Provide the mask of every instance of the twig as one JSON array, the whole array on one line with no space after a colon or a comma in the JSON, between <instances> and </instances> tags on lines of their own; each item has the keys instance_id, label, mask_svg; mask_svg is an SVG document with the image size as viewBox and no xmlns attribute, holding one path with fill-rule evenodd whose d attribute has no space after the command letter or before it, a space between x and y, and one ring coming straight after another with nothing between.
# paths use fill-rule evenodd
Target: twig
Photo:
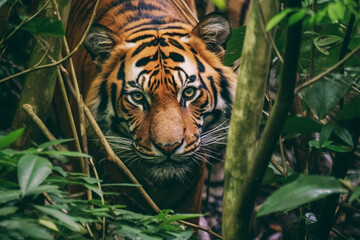
<instances>
[{"instance_id":1,"label":"twig","mask_svg":"<svg viewBox=\"0 0 360 240\"><path fill-rule=\"evenodd\" d=\"M357 47L346 56L334 65L322 73L295 88L294 93L296 94L301 90L306 87L314 83L326 75L334 70L340 66L352 56L360 50L360 45Z\"/></svg>"},{"instance_id":2,"label":"twig","mask_svg":"<svg viewBox=\"0 0 360 240\"><path fill-rule=\"evenodd\" d=\"M24 104L22 107L25 111L31 118L34 122L40 129L48 139L48 140L53 141L57 140L56 139L51 133L42 121L36 114L33 110L33 107L29 104ZM54 147L56 150L61 151L67 151L65 148L58 144L55 144Z\"/></svg>"},{"instance_id":3,"label":"twig","mask_svg":"<svg viewBox=\"0 0 360 240\"><path fill-rule=\"evenodd\" d=\"M182 0L171 0L178 9L191 24L196 25L198 23L198 19L197 18L191 10L187 4L187 3ZM187 12L188 14L185 13ZM184 9L185 7L185 11Z\"/></svg>"},{"instance_id":4,"label":"twig","mask_svg":"<svg viewBox=\"0 0 360 240\"><path fill-rule=\"evenodd\" d=\"M160 209L153 201L131 172L120 159L114 152L113 150L107 141L100 128L95 120L92 115L89 109L84 105L85 116L86 116L90 124L99 138L108 156L108 159L113 162L122 170L132 183L136 184L138 189L140 193L148 203L154 211L158 213L161 211Z\"/></svg>"},{"instance_id":5,"label":"twig","mask_svg":"<svg viewBox=\"0 0 360 240\"><path fill-rule=\"evenodd\" d=\"M287 176L286 165L284 150L281 136L280 134L279 138L279 142L281 157L283 168L283 170L282 175L286 177Z\"/></svg>"},{"instance_id":6,"label":"twig","mask_svg":"<svg viewBox=\"0 0 360 240\"><path fill-rule=\"evenodd\" d=\"M82 99L77 82L76 74L72 60L70 57L69 61L73 83L74 87L75 85L76 95L76 100L78 109L80 126L80 132L81 140L83 148L83 152L88 153L87 142L86 132L85 127L85 120L83 108ZM81 165L83 168L82 167L83 172L90 176L90 173L88 163L85 159L81 159L82 161ZM57 16L59 21L61 21L61 18L57 3L55 0L52 0L55 12L57 12ZM63 38L64 47L67 55L71 54L68 46L68 43L65 36ZM79 150L80 152L80 145L79 143L80 141L76 133L76 135L76 138L78 142L79 148L78 152ZM92 199L91 192L92 191L88 191L88 198ZM74 125L73 134L77 132L76 131L75 124Z\"/></svg>"},{"instance_id":7,"label":"twig","mask_svg":"<svg viewBox=\"0 0 360 240\"><path fill-rule=\"evenodd\" d=\"M88 153L88 148L86 132L85 127L85 121L83 105L82 97L81 97L77 83L77 79L72 59L71 57L69 60L73 82L76 90L76 100L78 109L80 126L80 132L81 140L83 148L83 152ZM63 93L64 98L66 96L65 102L68 113L69 119L71 123L73 135L75 136L76 141L76 145L78 145L79 151L81 151L79 138L76 129L73 116L71 110L69 102L67 96L63 79L60 72L60 70L58 67L58 72L60 76L59 79L61 79L61 86ZM82 171L88 176L90 176L89 164L89 160L95 175L95 179L99 180L98 174L92 159L86 160L88 159L81 159L81 163ZM63 36L63 42L66 54L71 55L67 40L65 36ZM55 12L58 12L57 16L59 21L61 21L61 18L57 3L55 0L52 0ZM103 225L102 230L103 228L103 239L105 239L105 217L102 218ZM92 200L92 192L88 188L87 193L88 200ZM98 182L98 187L101 192L102 190L100 182ZM104 197L101 195L100 197L103 205L104 203ZM87 230L91 230L89 226L86 226L90 229ZM83 37L87 35L84 33ZM95 9L98 7L95 5ZM92 18L94 16L94 12L93 14Z\"/></svg>"},{"instance_id":8,"label":"twig","mask_svg":"<svg viewBox=\"0 0 360 240\"><path fill-rule=\"evenodd\" d=\"M186 221L180 220L179 222L191 227L197 229L204 231L210 234L211 235L215 236L216 238L223 239L223 237L218 234L207 228L202 227L200 226Z\"/></svg>"},{"instance_id":9,"label":"twig","mask_svg":"<svg viewBox=\"0 0 360 240\"><path fill-rule=\"evenodd\" d=\"M256 0L256 2L259 8L261 17L261 24L263 32L266 34L267 38L269 41L281 63L284 63L284 61L278 49L277 48L272 36L271 37L270 31L265 32L266 21L265 20L264 14L262 10L261 3L260 5L259 0Z\"/></svg>"},{"instance_id":10,"label":"twig","mask_svg":"<svg viewBox=\"0 0 360 240\"><path fill-rule=\"evenodd\" d=\"M77 52L80 47L83 43L86 37L95 18L96 11L100 2L100 0L97 0L94 8L93 11L89 24L84 33L83 36L76 47L74 48L72 52L63 58L57 61L52 63L39 66L35 67L34 66L27 69L23 71L4 78L2 79L0 79L0 83L16 77L18 77L31 72L42 69L54 67L64 62L73 56L74 53Z\"/></svg>"},{"instance_id":11,"label":"twig","mask_svg":"<svg viewBox=\"0 0 360 240\"><path fill-rule=\"evenodd\" d=\"M86 117L89 121L90 124L101 141L105 150L106 150L109 160L113 161L123 172L127 175L131 182L137 185L140 193L149 204L156 213L160 212L160 210L143 188L126 166L122 162L119 158L113 151L102 132L97 124L90 111L83 102L84 106L84 112ZM179 221L184 224L197 229L203 230L216 237L222 239L222 237L209 229L201 227L197 225L190 223L186 221ZM70 81L68 81L69 87L70 92L75 96L75 91L72 86ZM90 165L94 165L93 159L90 158ZM95 167L93 167L95 176L98 176Z\"/></svg>"},{"instance_id":12,"label":"twig","mask_svg":"<svg viewBox=\"0 0 360 240\"><path fill-rule=\"evenodd\" d=\"M77 133L75 124L71 109L66 91L64 82L59 66L57 69L58 80L62 94L69 122L72 134L74 138L75 143L75 147L78 152L82 152L80 144L78 135ZM90 176L89 169L85 167L87 165L82 157L80 159L80 164L82 172L86 174L88 176ZM89 200L92 199L91 190L89 189L88 188L87 193Z\"/></svg>"},{"instance_id":13,"label":"twig","mask_svg":"<svg viewBox=\"0 0 360 240\"><path fill-rule=\"evenodd\" d=\"M313 43L311 44L310 61L309 74L309 78L312 78L314 76L314 72L315 52L315 44ZM316 12L317 4L317 0L313 0L312 3L312 11ZM316 32L316 27L314 24L312 27L312 32ZM312 43L314 39L312 36Z\"/></svg>"},{"instance_id":14,"label":"twig","mask_svg":"<svg viewBox=\"0 0 360 240\"><path fill-rule=\"evenodd\" d=\"M42 131L47 138L51 141L55 141L56 139L51 133L45 125L41 120L36 114L33 110L33 108L32 106L28 104L24 104L23 107L23 108L25 111L32 119L38 126ZM58 151L67 151L65 148L58 144L57 144L53 147ZM88 224L86 223L85 225L90 236L92 237L94 236ZM54 202L50 199L52 198L48 198L52 201L48 201L51 203ZM101 195L102 200L103 202L103 198ZM45 194L43 195L46 197L47 197Z\"/></svg>"},{"instance_id":15,"label":"twig","mask_svg":"<svg viewBox=\"0 0 360 240\"><path fill-rule=\"evenodd\" d=\"M284 172L284 168L276 161L274 157L271 157L271 162L276 169L283 175L285 175Z\"/></svg>"}]
</instances>

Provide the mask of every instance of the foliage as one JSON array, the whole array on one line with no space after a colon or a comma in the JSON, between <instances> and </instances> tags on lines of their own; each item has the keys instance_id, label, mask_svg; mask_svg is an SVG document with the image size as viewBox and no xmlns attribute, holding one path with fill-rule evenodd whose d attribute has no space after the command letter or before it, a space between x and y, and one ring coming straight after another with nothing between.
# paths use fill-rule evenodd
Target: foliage
<instances>
[{"instance_id":1,"label":"foliage","mask_svg":"<svg viewBox=\"0 0 360 240\"><path fill-rule=\"evenodd\" d=\"M359 149L358 129L348 128L348 123L359 121L360 113L359 84L360 80L359 55L355 54L328 74L323 72L338 63L340 59L360 45L359 25L360 13L358 0L318 0L316 8L312 9L313 0L304 0L302 8L284 8L265 25L265 31L276 30L274 41L281 55L284 50L286 27L302 21L303 26L302 43L298 66L299 86L319 75L319 80L297 92L301 99L302 109L287 118L282 131L282 138L285 143L294 142L300 139L305 146L305 158L290 159L285 165L280 157L274 156L277 163L287 170L283 172L270 163L263 180L263 186L281 186L262 205L257 217L277 212L288 213L294 212L300 221L304 216L295 210L311 209L317 219L320 215L317 205L321 199L338 194L348 194L339 204L350 204L357 209L360 202L360 187L355 185L359 180L360 171L355 166L343 181L330 176L330 169L310 169L311 161L318 161L323 165L324 160L311 158L312 155L326 156L333 160L340 154L351 154ZM8 147L15 141L23 130L18 130L0 138L0 239L47 239L60 238L91 239L85 225L90 224L92 230L101 225L103 216L107 222L107 237L124 236L130 239L141 237L148 239L192 239L192 229L182 230L182 226L175 222L180 219L187 219L189 215L169 215L169 211L165 210L156 216L147 216L126 211L123 207L96 200L89 201L69 198L65 187L70 184L79 184L101 196L105 194L97 188L97 183L102 181L76 173L68 173L51 163L50 158L64 156L89 156L75 152L64 152L48 150L52 145L66 141L50 142L21 151L16 151ZM6 55L12 45L22 49L19 59L26 59L27 44L18 44L24 34L32 34L37 37L49 36L64 37L64 29L59 21L53 22L46 18L36 17L22 26L10 39L0 44L0 55ZM232 29L232 35L227 44L224 64L230 66L241 56L245 27ZM270 78L270 87L276 90L281 64L278 56L274 53ZM8 34L29 17L15 16L16 20L9 25ZM213 0L214 4L220 9L226 8L226 0ZM56 203L43 205L46 194ZM18 70L11 63L9 68L11 75ZM1 7L13 1L0 0ZM355 19L355 26L349 25L352 15ZM300 162L305 163L306 169L299 169ZM7 74L0 68L0 77ZM100 232L94 231L95 236L101 236ZM315 174L323 172L325 176ZM265 107L271 105L272 99ZM357 158L352 155L352 160Z\"/></svg>"},{"instance_id":2,"label":"foliage","mask_svg":"<svg viewBox=\"0 0 360 240\"><path fill-rule=\"evenodd\" d=\"M178 214L170 215L170 210L164 210L155 216L148 216L128 211L121 205L111 205L107 202L103 203L99 200L84 200L71 198L66 191L66 185L81 185L100 196L107 194L98 189L97 183L101 181L81 173L66 172L58 166L54 166L49 159L58 156L78 156L89 157L89 155L67 151L60 152L47 149L53 145L70 140L63 140L48 142L35 147L21 151L14 150L9 147L20 135L24 129L20 129L0 138L0 238L5 240L10 239L92 239L89 235L86 225L97 225L102 224L102 218L106 218L108 225L106 235L108 239L124 236L128 239L181 239L195 239L192 228L186 229L175 221L198 217L194 214ZM101 232L94 231L93 234L101 236Z\"/></svg>"},{"instance_id":3,"label":"foliage","mask_svg":"<svg viewBox=\"0 0 360 240\"><path fill-rule=\"evenodd\" d=\"M274 42L281 55L285 48L285 31L287 27L302 21L303 28L302 41L298 67L298 80L296 93L301 99L301 109L292 109L293 113L287 119L283 127L280 144L290 146L292 150L288 151L288 156L279 157L274 154L273 159L285 170L281 171L271 163L266 171L263 181L263 186L276 184L281 187L267 198L257 214L257 218L275 212L291 213L298 216L299 228L303 217L301 211L311 210L314 218L322 222L318 200L341 194L348 195L335 204L339 205L351 203L353 208L358 209L360 198L358 183L359 179L359 170L356 164L351 174L340 174L340 166L347 166L348 162L336 163L338 156L346 156L341 154L348 154L350 163L358 161L354 151L358 153L359 147L360 79L359 53L360 39L359 31L360 7L359 1L353 0L318 0L313 8L313 0L303 0L301 8L285 8L280 11L265 24L265 31L275 30ZM224 63L229 66L242 54L238 52L242 49L243 36L238 29L234 29L228 45ZM276 91L278 86L279 74L283 64L279 62L280 57L274 52L272 68L269 74L270 78L269 88ZM333 164L333 169L328 169L325 163L325 158L330 160ZM289 156L292 151L302 151L304 155ZM264 104L271 115L272 98L269 103ZM352 54L343 63L338 62L351 52ZM339 180L328 175L344 178L347 180ZM236 46L232 41L236 39L240 43ZM301 86L308 81L314 81L310 84ZM354 48L358 50L357 54L353 54ZM305 165L305 169L300 168L301 164ZM321 171L325 176L317 175ZM316 168L310 167L319 164ZM284 165L285 160L289 162Z\"/></svg>"}]
</instances>

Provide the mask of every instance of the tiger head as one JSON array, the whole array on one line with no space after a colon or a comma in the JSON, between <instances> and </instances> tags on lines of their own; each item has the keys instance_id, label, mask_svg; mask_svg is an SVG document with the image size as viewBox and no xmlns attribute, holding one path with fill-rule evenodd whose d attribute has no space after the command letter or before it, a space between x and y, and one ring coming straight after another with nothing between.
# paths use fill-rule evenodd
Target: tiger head
<instances>
[{"instance_id":1,"label":"tiger head","mask_svg":"<svg viewBox=\"0 0 360 240\"><path fill-rule=\"evenodd\" d=\"M158 180L184 179L189 171L198 163L206 160L206 147L215 143L223 143L225 123L231 109L236 81L236 76L231 69L222 65L221 60L224 50L224 46L230 35L230 26L226 17L218 12L207 16L193 28L186 24L172 23L150 26L145 29L132 27L117 34L105 26L94 23L84 44L100 72L91 85L86 98L86 102L118 156L128 164L137 161L144 170L144 174Z\"/></svg>"}]
</instances>

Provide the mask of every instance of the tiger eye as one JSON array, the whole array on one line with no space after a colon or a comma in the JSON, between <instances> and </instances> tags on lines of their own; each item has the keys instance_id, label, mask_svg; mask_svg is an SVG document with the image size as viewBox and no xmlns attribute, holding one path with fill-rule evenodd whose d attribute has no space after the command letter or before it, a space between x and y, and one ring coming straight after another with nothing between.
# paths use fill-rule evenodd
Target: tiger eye
<instances>
[{"instance_id":1,"label":"tiger eye","mask_svg":"<svg viewBox=\"0 0 360 240\"><path fill-rule=\"evenodd\" d=\"M138 103L142 102L144 99L144 95L140 92L132 92L130 95L133 100Z\"/></svg>"},{"instance_id":2,"label":"tiger eye","mask_svg":"<svg viewBox=\"0 0 360 240\"><path fill-rule=\"evenodd\" d=\"M184 89L183 93L183 97L185 100L189 100L195 96L196 90L194 87L189 87L185 89Z\"/></svg>"}]
</instances>

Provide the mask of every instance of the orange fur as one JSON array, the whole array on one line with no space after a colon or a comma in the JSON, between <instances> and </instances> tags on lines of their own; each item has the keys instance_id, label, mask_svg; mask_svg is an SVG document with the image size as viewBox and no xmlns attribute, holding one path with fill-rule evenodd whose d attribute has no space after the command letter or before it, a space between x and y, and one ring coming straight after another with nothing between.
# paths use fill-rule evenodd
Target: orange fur
<instances>
[{"instance_id":1,"label":"orange fur","mask_svg":"<svg viewBox=\"0 0 360 240\"><path fill-rule=\"evenodd\" d=\"M219 15L211 16L194 28L170 1L127 1L103 0L100 4L96 21L85 45L88 51L83 48L74 56L73 61L81 90L87 104L112 145L160 208L168 208L182 212L200 212L201 190L204 179L205 161L204 155L200 156L204 143L216 143L216 140L204 139L209 119L223 119L231 107L237 78L231 69L222 65L219 50L223 48L214 40L223 38L229 31L225 18ZM88 23L94 3L85 1L74 1L67 32L71 49L78 43ZM120 191L113 201L125 203L133 210L152 212L134 189L128 188ZM124 182L121 171L107 161L103 161L98 166L104 178L111 182ZM98 160L105 156L95 142L92 147L92 153ZM206 135L216 138L212 133ZM222 45L225 40L219 40Z\"/></svg>"}]
</instances>

